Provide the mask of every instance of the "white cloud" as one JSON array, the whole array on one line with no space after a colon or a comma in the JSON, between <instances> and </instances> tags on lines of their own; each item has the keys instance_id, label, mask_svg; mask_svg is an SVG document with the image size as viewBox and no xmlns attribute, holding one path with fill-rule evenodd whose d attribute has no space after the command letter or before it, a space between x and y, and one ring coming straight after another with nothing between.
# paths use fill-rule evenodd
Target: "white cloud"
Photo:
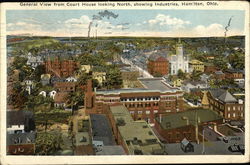
<instances>
[{"instance_id":1,"label":"white cloud","mask_svg":"<svg viewBox=\"0 0 250 165\"><path fill-rule=\"evenodd\" d=\"M147 23L151 26L156 25L164 26L165 25L170 26L172 28L181 28L185 26L183 25L191 24L190 21L186 21L175 17L170 17L172 16L162 14L158 14L154 19L151 19L146 22Z\"/></svg>"}]
</instances>

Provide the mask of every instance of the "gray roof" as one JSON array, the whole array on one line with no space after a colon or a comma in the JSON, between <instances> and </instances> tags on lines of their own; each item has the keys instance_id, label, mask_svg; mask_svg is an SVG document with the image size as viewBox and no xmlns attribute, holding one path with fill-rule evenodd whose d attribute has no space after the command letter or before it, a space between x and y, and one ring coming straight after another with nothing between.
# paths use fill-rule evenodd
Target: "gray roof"
<instances>
[{"instance_id":1,"label":"gray roof","mask_svg":"<svg viewBox=\"0 0 250 165\"><path fill-rule=\"evenodd\" d=\"M160 124L162 128L167 130L181 127L187 126L188 123L187 120L183 119L184 117L189 119L189 125L191 125L195 126L196 122L198 119L199 118L200 123L213 121L222 119L222 117L215 112L211 110L205 109L195 109L193 110L188 110L183 112L179 112L174 114L164 115L162 115L161 120L161 122L159 117L156 117L156 119ZM197 119L196 116L196 112L197 114Z\"/></svg>"},{"instance_id":2,"label":"gray roof","mask_svg":"<svg viewBox=\"0 0 250 165\"><path fill-rule=\"evenodd\" d=\"M213 89L209 90L212 96L215 98L220 99L218 100L222 101L226 103L233 103L237 102L236 98L233 97L227 90L219 89Z\"/></svg>"},{"instance_id":3,"label":"gray roof","mask_svg":"<svg viewBox=\"0 0 250 165\"><path fill-rule=\"evenodd\" d=\"M114 145L115 143L114 136L113 138L111 127L109 122L106 116L101 114L91 114L90 117L91 121L92 129L93 140L99 141L103 141L104 145Z\"/></svg>"},{"instance_id":4,"label":"gray roof","mask_svg":"<svg viewBox=\"0 0 250 165\"><path fill-rule=\"evenodd\" d=\"M181 142L182 144L186 146L189 142L185 137Z\"/></svg>"},{"instance_id":5,"label":"gray roof","mask_svg":"<svg viewBox=\"0 0 250 165\"><path fill-rule=\"evenodd\" d=\"M115 145L111 146L102 146L100 151L98 151L97 150L96 155L126 155L126 154L122 146L118 145Z\"/></svg>"},{"instance_id":6,"label":"gray roof","mask_svg":"<svg viewBox=\"0 0 250 165\"><path fill-rule=\"evenodd\" d=\"M22 144L36 143L35 142L35 137L36 133L35 132L31 132L27 133L28 132L24 133L10 134L7 134L7 145Z\"/></svg>"},{"instance_id":7,"label":"gray roof","mask_svg":"<svg viewBox=\"0 0 250 165\"><path fill-rule=\"evenodd\" d=\"M163 58L166 60L166 59L158 54L152 54L149 56L149 60L154 61L155 61L162 57Z\"/></svg>"}]
</instances>

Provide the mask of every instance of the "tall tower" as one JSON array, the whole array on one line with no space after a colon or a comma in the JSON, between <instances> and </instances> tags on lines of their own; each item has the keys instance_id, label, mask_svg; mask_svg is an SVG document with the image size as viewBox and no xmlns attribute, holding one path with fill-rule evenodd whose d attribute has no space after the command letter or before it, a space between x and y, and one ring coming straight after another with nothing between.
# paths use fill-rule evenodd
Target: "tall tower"
<instances>
[{"instance_id":1,"label":"tall tower","mask_svg":"<svg viewBox=\"0 0 250 165\"><path fill-rule=\"evenodd\" d=\"M87 109L92 109L94 106L94 93L92 89L92 80L88 80L87 83L87 88L85 94L85 98L84 102L86 110Z\"/></svg>"}]
</instances>

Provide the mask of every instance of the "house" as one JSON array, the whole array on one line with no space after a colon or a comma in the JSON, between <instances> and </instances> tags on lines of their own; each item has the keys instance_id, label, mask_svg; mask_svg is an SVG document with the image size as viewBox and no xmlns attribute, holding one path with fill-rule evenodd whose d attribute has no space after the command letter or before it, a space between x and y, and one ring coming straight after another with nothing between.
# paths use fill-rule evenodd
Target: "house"
<instances>
[{"instance_id":1,"label":"house","mask_svg":"<svg viewBox=\"0 0 250 165\"><path fill-rule=\"evenodd\" d=\"M185 152L194 152L194 147L185 137L181 142L181 149Z\"/></svg>"},{"instance_id":2,"label":"house","mask_svg":"<svg viewBox=\"0 0 250 165\"><path fill-rule=\"evenodd\" d=\"M155 125L155 129L164 140L169 143L179 143L185 138L189 141L193 142L195 141L199 141L200 139L199 134L198 136L199 128L200 127L202 127L212 122L215 123L221 123L223 122L223 118L215 112L211 110L207 109L192 109L194 110L189 110L181 112L170 114L166 114L162 113L157 115Z\"/></svg>"},{"instance_id":3,"label":"house","mask_svg":"<svg viewBox=\"0 0 250 165\"><path fill-rule=\"evenodd\" d=\"M50 91L48 95L50 96L48 97L50 97L54 99L55 99L55 96L57 92L55 90L51 90L53 91Z\"/></svg>"},{"instance_id":4,"label":"house","mask_svg":"<svg viewBox=\"0 0 250 165\"><path fill-rule=\"evenodd\" d=\"M220 80L224 80L226 78L225 74L221 71L215 71L213 75L214 79Z\"/></svg>"},{"instance_id":5,"label":"house","mask_svg":"<svg viewBox=\"0 0 250 165\"><path fill-rule=\"evenodd\" d=\"M34 155L35 153L35 145L36 133L34 132L24 132L26 133L11 134L7 134L7 154L10 155Z\"/></svg>"},{"instance_id":6,"label":"house","mask_svg":"<svg viewBox=\"0 0 250 165\"><path fill-rule=\"evenodd\" d=\"M43 96L46 97L47 95L46 91L42 91L38 94Z\"/></svg>"},{"instance_id":7,"label":"house","mask_svg":"<svg viewBox=\"0 0 250 165\"><path fill-rule=\"evenodd\" d=\"M189 69L190 72L197 71L204 72L204 63L198 60L192 60L189 62L189 66L190 70Z\"/></svg>"},{"instance_id":8,"label":"house","mask_svg":"<svg viewBox=\"0 0 250 165\"><path fill-rule=\"evenodd\" d=\"M80 68L80 70L86 73L90 73L91 69L92 71L92 66L90 65L81 65Z\"/></svg>"},{"instance_id":9,"label":"house","mask_svg":"<svg viewBox=\"0 0 250 165\"><path fill-rule=\"evenodd\" d=\"M209 84L203 81L184 81L182 84L182 85L181 89L184 90L184 91L189 93L192 89L205 89L209 88Z\"/></svg>"},{"instance_id":10,"label":"house","mask_svg":"<svg viewBox=\"0 0 250 165\"><path fill-rule=\"evenodd\" d=\"M227 120L244 120L244 104L243 100L238 100L230 93L226 90L222 89L210 89L207 95L209 103L209 108L214 111L221 115Z\"/></svg>"},{"instance_id":11,"label":"house","mask_svg":"<svg viewBox=\"0 0 250 165\"><path fill-rule=\"evenodd\" d=\"M209 63L205 63L204 66L204 72L208 74L213 73L219 69L215 66L213 65L215 64Z\"/></svg>"},{"instance_id":12,"label":"house","mask_svg":"<svg viewBox=\"0 0 250 165\"><path fill-rule=\"evenodd\" d=\"M66 82L77 82L77 79L71 76L71 77L66 78Z\"/></svg>"},{"instance_id":13,"label":"house","mask_svg":"<svg viewBox=\"0 0 250 165\"><path fill-rule=\"evenodd\" d=\"M157 54L152 54L148 59L147 68L149 73L155 76L160 76L167 75L169 72L169 61L165 58Z\"/></svg>"},{"instance_id":14,"label":"house","mask_svg":"<svg viewBox=\"0 0 250 165\"><path fill-rule=\"evenodd\" d=\"M28 56L27 65L30 65L34 70L38 65L42 65L43 63L44 62L42 57L40 56L32 56L30 52L29 51Z\"/></svg>"},{"instance_id":15,"label":"house","mask_svg":"<svg viewBox=\"0 0 250 165\"><path fill-rule=\"evenodd\" d=\"M92 75L93 75L93 79L95 79L99 82L98 83L102 85L106 79L106 72L93 72Z\"/></svg>"},{"instance_id":16,"label":"house","mask_svg":"<svg viewBox=\"0 0 250 165\"><path fill-rule=\"evenodd\" d=\"M41 77L40 83L41 82L43 86L48 85L50 84L51 76L50 74L42 74Z\"/></svg>"},{"instance_id":17,"label":"house","mask_svg":"<svg viewBox=\"0 0 250 165\"><path fill-rule=\"evenodd\" d=\"M211 76L207 74L203 73L204 74L200 75L200 80L204 82L207 82L208 83Z\"/></svg>"},{"instance_id":18,"label":"house","mask_svg":"<svg viewBox=\"0 0 250 165\"><path fill-rule=\"evenodd\" d=\"M32 89L33 89L35 85L33 81L31 80L25 80L24 85L25 83L26 89L26 90L30 96Z\"/></svg>"},{"instance_id":19,"label":"house","mask_svg":"<svg viewBox=\"0 0 250 165\"><path fill-rule=\"evenodd\" d=\"M11 110L7 111L7 133L10 134L24 133L27 132L35 131L35 126L34 117L33 113L29 111L20 110L16 111L14 110Z\"/></svg>"}]
</instances>

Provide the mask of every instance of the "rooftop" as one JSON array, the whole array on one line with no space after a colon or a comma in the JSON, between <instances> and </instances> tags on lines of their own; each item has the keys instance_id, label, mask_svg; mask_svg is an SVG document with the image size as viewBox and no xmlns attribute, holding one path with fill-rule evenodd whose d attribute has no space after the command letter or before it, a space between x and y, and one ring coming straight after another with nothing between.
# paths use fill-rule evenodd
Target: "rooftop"
<instances>
[{"instance_id":1,"label":"rooftop","mask_svg":"<svg viewBox=\"0 0 250 165\"><path fill-rule=\"evenodd\" d=\"M213 89L209 90L209 91L212 96L213 97L219 99L219 100L224 102L227 103L233 103L237 102L237 99L232 96L231 93L230 94L227 90L219 89Z\"/></svg>"},{"instance_id":2,"label":"rooftop","mask_svg":"<svg viewBox=\"0 0 250 165\"><path fill-rule=\"evenodd\" d=\"M36 134L35 132L31 132L27 133L28 132L24 133L12 134L7 134L7 145L22 144L26 144L35 143L35 138Z\"/></svg>"},{"instance_id":3,"label":"rooftop","mask_svg":"<svg viewBox=\"0 0 250 165\"><path fill-rule=\"evenodd\" d=\"M11 111L7 111L7 125L24 125L25 123L25 119L29 118L31 118L29 119L34 118L33 113L29 111L19 110L18 111L14 110L9 110Z\"/></svg>"},{"instance_id":4,"label":"rooftop","mask_svg":"<svg viewBox=\"0 0 250 165\"><path fill-rule=\"evenodd\" d=\"M164 154L162 147L160 144L159 140L155 135L152 130L145 121L133 121L133 120L130 114L127 109L127 108L122 105L119 105L115 106L111 106L110 109L112 114L116 121L116 124L124 142L126 143L129 151L129 154L141 154L145 155L158 154Z\"/></svg>"},{"instance_id":5,"label":"rooftop","mask_svg":"<svg viewBox=\"0 0 250 165\"><path fill-rule=\"evenodd\" d=\"M213 111L206 109L196 109L192 110L188 110L186 111L173 114L166 115L162 115L161 119L161 123L160 120L159 116L155 119L159 122L163 129L170 129L182 127L187 125L187 120L182 118L188 118L189 120L189 125L195 125L196 123L196 112L197 114L197 121L199 117L199 119L200 123L212 121L219 120L223 118L217 114Z\"/></svg>"},{"instance_id":6,"label":"rooftop","mask_svg":"<svg viewBox=\"0 0 250 165\"><path fill-rule=\"evenodd\" d=\"M92 127L92 130L93 140L102 141L103 141L104 145L114 145L115 143L114 136L113 138L112 132L109 121L108 121L106 116L102 114L90 114L90 118Z\"/></svg>"},{"instance_id":7,"label":"rooftop","mask_svg":"<svg viewBox=\"0 0 250 165\"><path fill-rule=\"evenodd\" d=\"M124 150L122 147L123 146L117 145L114 145L110 146L103 146L101 147L101 151L96 152L96 155L126 155L125 151Z\"/></svg>"}]
</instances>

